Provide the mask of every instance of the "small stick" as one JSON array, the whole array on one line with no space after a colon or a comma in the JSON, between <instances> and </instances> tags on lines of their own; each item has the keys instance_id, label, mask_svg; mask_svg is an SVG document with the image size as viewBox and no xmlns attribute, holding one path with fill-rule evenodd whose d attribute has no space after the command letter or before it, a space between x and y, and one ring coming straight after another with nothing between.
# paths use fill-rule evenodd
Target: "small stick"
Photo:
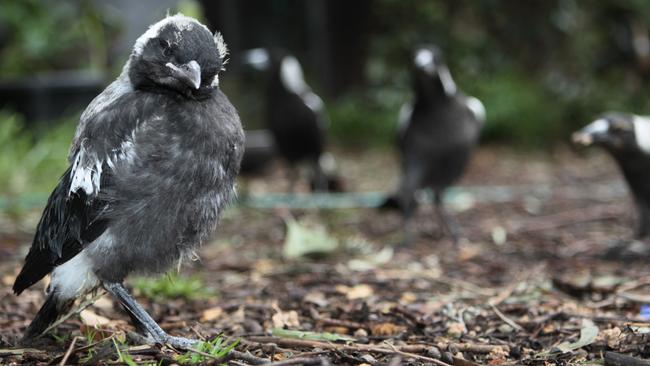
<instances>
[{"instance_id":1,"label":"small stick","mask_svg":"<svg viewBox=\"0 0 650 366\"><path fill-rule=\"evenodd\" d=\"M186 350L195 353L214 360L224 361L230 359L240 359L255 365L266 364L270 363L267 360L254 356L248 353L245 353L234 350L232 350L226 355L222 357L215 356L205 352L193 348L189 348Z\"/></svg>"},{"instance_id":2,"label":"small stick","mask_svg":"<svg viewBox=\"0 0 650 366\"><path fill-rule=\"evenodd\" d=\"M315 341L262 336L260 337L249 337L248 341L262 344L269 343L274 343L288 347L301 347L316 348L334 350L342 350L362 352L373 352L387 354L396 354L395 349L409 354L426 352L431 347L427 345L407 345L397 347L393 346L395 350L389 349L385 347L359 344L359 345L338 344ZM510 351L509 347L505 345L474 344L466 343L451 343L455 348L462 352L487 354L496 349L500 349L506 352ZM436 346L439 348L444 349L449 345L441 343Z\"/></svg>"},{"instance_id":3,"label":"small stick","mask_svg":"<svg viewBox=\"0 0 650 366\"><path fill-rule=\"evenodd\" d=\"M495 305L490 304L491 307L498 317L514 329L525 332L525 329L514 321L501 312Z\"/></svg>"},{"instance_id":4,"label":"small stick","mask_svg":"<svg viewBox=\"0 0 650 366\"><path fill-rule=\"evenodd\" d=\"M314 358L298 357L294 357L296 358L291 358L279 361L277 361L265 364L265 365L270 366L283 366L304 365L319 365L323 364L324 359L320 358Z\"/></svg>"},{"instance_id":5,"label":"small stick","mask_svg":"<svg viewBox=\"0 0 650 366\"><path fill-rule=\"evenodd\" d=\"M606 352L604 359L604 365L607 366L650 366L650 361L636 358L622 354L617 353L613 352Z\"/></svg>"},{"instance_id":6,"label":"small stick","mask_svg":"<svg viewBox=\"0 0 650 366\"><path fill-rule=\"evenodd\" d=\"M74 337L71 342L68 348L63 357L63 358L59 364L59 366L65 366L69 358L73 352L76 342L77 341L79 337Z\"/></svg>"},{"instance_id":7,"label":"small stick","mask_svg":"<svg viewBox=\"0 0 650 366\"><path fill-rule=\"evenodd\" d=\"M419 359L433 363L440 366L453 366L447 363L433 358L427 357L412 353L400 351L393 344L387 343L386 344L394 350L396 354L413 358Z\"/></svg>"},{"instance_id":8,"label":"small stick","mask_svg":"<svg viewBox=\"0 0 650 366\"><path fill-rule=\"evenodd\" d=\"M79 314L84 310L91 305L100 297L105 293L102 291L98 291L92 298L88 299L80 304L75 310L70 311L53 323L48 327L40 334L35 338L39 338L48 333L52 330L60 325L71 317Z\"/></svg>"}]
</instances>

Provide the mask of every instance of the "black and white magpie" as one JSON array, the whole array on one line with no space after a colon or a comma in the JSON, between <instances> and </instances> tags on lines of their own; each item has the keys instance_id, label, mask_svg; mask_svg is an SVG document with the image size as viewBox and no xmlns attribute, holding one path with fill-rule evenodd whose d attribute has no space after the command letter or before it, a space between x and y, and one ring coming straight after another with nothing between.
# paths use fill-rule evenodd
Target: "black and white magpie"
<instances>
[{"instance_id":1,"label":"black and white magpie","mask_svg":"<svg viewBox=\"0 0 650 366\"><path fill-rule=\"evenodd\" d=\"M305 162L309 165L311 174L310 179L310 186L317 191L326 191L337 180L328 170L332 165L332 156L325 153L325 133L327 126L327 117L323 101L306 83L301 65L296 57L280 49L269 49L259 48L246 51L242 56L242 62L256 69L265 71L269 77L266 93L266 122L274 138L276 147L279 153L290 165L290 188L292 192L297 176L296 165Z\"/></svg>"},{"instance_id":2,"label":"black and white magpie","mask_svg":"<svg viewBox=\"0 0 650 366\"><path fill-rule=\"evenodd\" d=\"M445 189L454 183L463 174L472 152L479 139L481 127L485 119L485 108L480 101L459 91L444 60L441 52L436 46L428 45L416 49L412 57L414 99L402 106L399 114L397 130L397 143L401 158L401 175L398 191L383 204L384 208L398 208L403 212L406 242L412 241L411 220L417 208L416 191L429 188L433 191L435 209L443 229L454 241L458 241L458 232L443 206L443 196Z\"/></svg>"},{"instance_id":3,"label":"black and white magpie","mask_svg":"<svg viewBox=\"0 0 650 366\"><path fill-rule=\"evenodd\" d=\"M216 228L218 217L235 195L235 182L242 155L244 136L237 112L219 88L219 73L223 67L227 50L220 33L213 34L195 19L178 14L155 23L138 39L119 77L94 99L82 114L69 154L70 165L48 200L24 265L13 286L14 293L19 294L48 274L51 278L45 303L27 329L24 339L28 340L40 334L81 296L102 286L122 304L136 324L152 342L186 349L193 344L192 340L168 336L128 292L121 283L131 273L159 273L192 254L198 244L207 239Z\"/></svg>"},{"instance_id":4,"label":"black and white magpie","mask_svg":"<svg viewBox=\"0 0 650 366\"><path fill-rule=\"evenodd\" d=\"M614 157L622 172L633 195L638 212L638 220L635 234L638 239L650 235L650 116L640 116L631 114L615 112L609 112L603 114L591 123L573 134L572 138L575 143L586 146L595 145L603 147Z\"/></svg>"}]
</instances>

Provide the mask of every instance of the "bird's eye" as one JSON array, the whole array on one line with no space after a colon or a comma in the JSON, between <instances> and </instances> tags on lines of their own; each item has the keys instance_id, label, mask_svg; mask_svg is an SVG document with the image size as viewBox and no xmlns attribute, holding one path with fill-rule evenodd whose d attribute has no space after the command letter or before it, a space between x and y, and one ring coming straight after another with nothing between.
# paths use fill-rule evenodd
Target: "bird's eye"
<instances>
[{"instance_id":1,"label":"bird's eye","mask_svg":"<svg viewBox=\"0 0 650 366\"><path fill-rule=\"evenodd\" d=\"M170 56L172 52L172 48L170 42L167 41L167 40L160 38L159 39L159 44L162 50L164 56Z\"/></svg>"}]
</instances>

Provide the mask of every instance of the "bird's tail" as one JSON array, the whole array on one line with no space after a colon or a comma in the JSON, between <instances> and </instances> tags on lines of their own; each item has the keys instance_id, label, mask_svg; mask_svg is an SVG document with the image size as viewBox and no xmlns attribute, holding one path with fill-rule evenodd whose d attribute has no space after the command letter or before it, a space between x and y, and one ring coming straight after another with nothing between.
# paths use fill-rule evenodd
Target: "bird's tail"
<instances>
[{"instance_id":1,"label":"bird's tail","mask_svg":"<svg viewBox=\"0 0 650 366\"><path fill-rule=\"evenodd\" d=\"M44 303L26 330L22 339L23 342L29 341L39 336L53 323L58 319L61 313L67 311L73 303L70 301L61 301L56 290L51 290Z\"/></svg>"}]
</instances>

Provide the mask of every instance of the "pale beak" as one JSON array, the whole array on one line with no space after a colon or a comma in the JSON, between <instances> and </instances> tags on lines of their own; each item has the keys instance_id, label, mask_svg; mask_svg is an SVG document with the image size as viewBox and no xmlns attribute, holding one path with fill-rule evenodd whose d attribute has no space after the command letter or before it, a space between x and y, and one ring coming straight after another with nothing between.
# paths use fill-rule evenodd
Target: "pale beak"
<instances>
[{"instance_id":1,"label":"pale beak","mask_svg":"<svg viewBox=\"0 0 650 366\"><path fill-rule=\"evenodd\" d=\"M572 134L572 139L573 143L580 145L587 146L593 144L593 136L590 134L579 131Z\"/></svg>"},{"instance_id":2,"label":"pale beak","mask_svg":"<svg viewBox=\"0 0 650 366\"><path fill-rule=\"evenodd\" d=\"M181 81L191 87L195 89L199 89L201 84L201 69L199 64L194 60L187 63L177 66L171 63L167 63L166 66L172 70L172 76L177 79Z\"/></svg>"}]
</instances>

